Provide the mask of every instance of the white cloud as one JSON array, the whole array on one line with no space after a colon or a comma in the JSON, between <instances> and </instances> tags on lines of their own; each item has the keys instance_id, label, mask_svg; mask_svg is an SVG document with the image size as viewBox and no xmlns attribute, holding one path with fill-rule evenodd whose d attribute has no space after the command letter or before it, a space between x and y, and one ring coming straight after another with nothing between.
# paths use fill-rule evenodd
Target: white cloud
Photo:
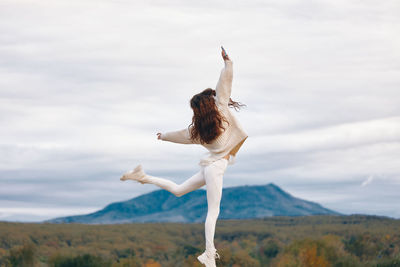
<instances>
[{"instance_id":1,"label":"white cloud","mask_svg":"<svg viewBox=\"0 0 400 267\"><path fill-rule=\"evenodd\" d=\"M47 207L17 207L0 207L0 220L20 221L24 222L28 221L29 222L41 221L45 220L49 218L54 218L58 217L67 216L71 214L85 214L93 212L97 210L95 207L90 208L82 207L76 208L78 207L55 207L51 208Z\"/></svg>"},{"instance_id":2,"label":"white cloud","mask_svg":"<svg viewBox=\"0 0 400 267\"><path fill-rule=\"evenodd\" d=\"M126 188L114 181L123 172L141 163L149 172L181 182L197 170L199 157L206 151L202 147L170 144L156 140L156 133L184 128L190 123L191 115L189 100L192 95L207 87L215 87L222 64L219 52L220 45L224 45L234 62L233 99L247 104L247 108L236 114L249 135L238 156L237 164L229 167L224 186L274 181L308 199L317 199L335 209L343 209L345 204L337 196L342 194L339 188L329 191L328 197L318 198L325 185L348 182L375 193L374 186L359 186L370 182L364 177L379 173L385 178L382 188L399 189L399 163L400 109L398 104L400 80L398 70L400 37L399 32L398 1L386 1L378 4L373 1L250 1L244 2L154 1L150 2L126 1L22 1L3 1L0 13L0 166L0 202L12 199L44 203L50 199L64 207L71 196L65 187L91 197L68 205L73 209L83 206L98 206L149 191L154 187ZM379 196L381 210L391 214L393 197ZM343 196L364 199L366 192L361 190L354 194L347 190ZM354 207L354 211L373 206L367 197L364 203ZM43 197L28 191L36 187L32 183L40 187ZM307 191L296 190L301 185L315 184ZM25 218L42 213L32 209ZM90 182L97 181L105 186Z\"/></svg>"},{"instance_id":3,"label":"white cloud","mask_svg":"<svg viewBox=\"0 0 400 267\"><path fill-rule=\"evenodd\" d=\"M371 175L369 176L368 176L366 180L363 181L361 185L362 187L366 186L372 182L374 178L374 177L375 176Z\"/></svg>"},{"instance_id":4,"label":"white cloud","mask_svg":"<svg viewBox=\"0 0 400 267\"><path fill-rule=\"evenodd\" d=\"M377 143L396 142L400 142L400 117L393 117L374 120L348 123L344 123L339 125L333 125L328 127L314 128L289 133L265 135L254 137L249 147L255 151L261 146L267 151L272 152L290 152L315 150L334 149L347 148Z\"/></svg>"}]
</instances>

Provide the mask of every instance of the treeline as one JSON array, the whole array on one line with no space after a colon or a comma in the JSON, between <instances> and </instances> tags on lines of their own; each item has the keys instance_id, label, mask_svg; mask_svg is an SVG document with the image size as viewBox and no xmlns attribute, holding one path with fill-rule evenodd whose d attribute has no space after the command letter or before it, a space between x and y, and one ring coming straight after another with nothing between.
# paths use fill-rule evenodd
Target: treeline
<instances>
[{"instance_id":1,"label":"treeline","mask_svg":"<svg viewBox=\"0 0 400 267\"><path fill-rule=\"evenodd\" d=\"M217 266L252 267L276 266L281 267L373 267L400 267L400 220L383 217L358 215L346 216L324 216L284 217L270 217L254 220L219 220L216 227L215 244L221 259L217 259ZM2 222L0 226L0 266L103 267L131 267L141 266L152 267L203 266L195 258L204 251L204 224L158 223L112 225L54 224L31 224Z\"/></svg>"}]
</instances>

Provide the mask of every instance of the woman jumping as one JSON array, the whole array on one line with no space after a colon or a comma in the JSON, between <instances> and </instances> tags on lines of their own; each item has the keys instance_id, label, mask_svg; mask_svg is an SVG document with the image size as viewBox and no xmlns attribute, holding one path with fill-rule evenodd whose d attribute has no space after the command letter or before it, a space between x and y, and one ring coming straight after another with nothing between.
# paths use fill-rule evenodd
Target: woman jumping
<instances>
[{"instance_id":1,"label":"woman jumping","mask_svg":"<svg viewBox=\"0 0 400 267\"><path fill-rule=\"evenodd\" d=\"M208 210L205 222L205 238L206 248L203 254L197 257L200 262L208 267L216 267L215 259L220 257L215 248L214 243L214 236L216 223L220 210L220 203L222 195L223 176L228 165L232 165L235 161L236 154L248 136L229 108L230 107L237 109L244 105L234 101L230 98L232 85L233 73L232 62L223 47L221 52L225 66L221 71L219 79L215 89L208 88L193 96L190 101L190 105L193 111L192 123L187 128L177 131L162 133L157 133L157 138L166 141L183 144L198 144L204 146L208 151L207 156L200 160L200 171L179 185L167 179L147 175L140 164L133 170L125 173L120 179L124 181L129 179L134 180L143 184L147 183L156 185L170 192L179 197L206 185L206 191Z\"/></svg>"}]
</instances>

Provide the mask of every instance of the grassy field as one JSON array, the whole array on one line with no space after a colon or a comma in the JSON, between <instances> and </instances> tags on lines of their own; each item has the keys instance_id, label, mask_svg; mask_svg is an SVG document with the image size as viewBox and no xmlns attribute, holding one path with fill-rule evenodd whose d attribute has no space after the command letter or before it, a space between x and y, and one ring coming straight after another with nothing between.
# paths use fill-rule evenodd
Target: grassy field
<instances>
[{"instance_id":1,"label":"grassy field","mask_svg":"<svg viewBox=\"0 0 400 267\"><path fill-rule=\"evenodd\" d=\"M347 267L368 266L387 267L400 266L400 220L383 217L355 215L349 216L325 216L283 217L272 217L254 220L219 220L216 227L215 244L221 259L217 260L217 266L291 266L338 266ZM30 224L1 222L0 227L0 266L56 266L60 267L73 266L154 266L205 266L198 263L196 257L204 251L204 224L158 223L112 225L54 224Z\"/></svg>"}]
</instances>

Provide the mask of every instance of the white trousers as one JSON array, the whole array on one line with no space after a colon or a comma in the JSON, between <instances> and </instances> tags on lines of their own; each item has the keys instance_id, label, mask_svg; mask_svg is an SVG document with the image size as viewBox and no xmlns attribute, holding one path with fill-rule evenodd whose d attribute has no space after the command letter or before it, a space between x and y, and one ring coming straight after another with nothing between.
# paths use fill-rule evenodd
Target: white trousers
<instances>
[{"instance_id":1,"label":"white trousers","mask_svg":"<svg viewBox=\"0 0 400 267\"><path fill-rule=\"evenodd\" d=\"M205 232L206 250L215 251L214 238L216 222L220 211L220 203L222 195L223 177L228 164L228 159L222 158L205 166L201 166L201 170L179 185L167 179L147 175L149 183L156 185L170 192L179 197L206 185L206 192L208 209L205 224Z\"/></svg>"}]
</instances>

